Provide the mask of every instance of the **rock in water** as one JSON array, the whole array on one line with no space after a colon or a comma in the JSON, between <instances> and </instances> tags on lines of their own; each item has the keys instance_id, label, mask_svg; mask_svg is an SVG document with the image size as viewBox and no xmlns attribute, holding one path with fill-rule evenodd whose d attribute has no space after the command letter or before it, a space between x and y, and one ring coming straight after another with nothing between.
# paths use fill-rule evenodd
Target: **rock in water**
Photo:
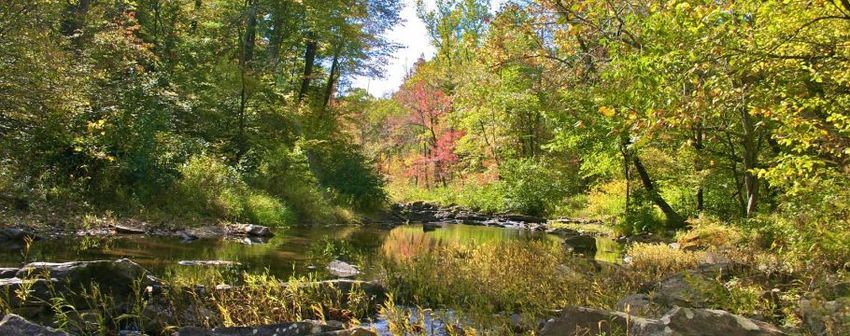
<instances>
[{"instance_id":1,"label":"rock in water","mask_svg":"<svg viewBox=\"0 0 850 336\"><path fill-rule=\"evenodd\" d=\"M258 225L248 224L237 224L232 227L237 233L244 234L249 236L266 237L272 236L271 230L267 227Z\"/></svg>"},{"instance_id":2,"label":"rock in water","mask_svg":"<svg viewBox=\"0 0 850 336\"><path fill-rule=\"evenodd\" d=\"M127 224L123 224L117 223L115 224L111 224L110 227L112 227L117 233L124 234L145 234L146 230L142 227L131 226Z\"/></svg>"},{"instance_id":3,"label":"rock in water","mask_svg":"<svg viewBox=\"0 0 850 336\"><path fill-rule=\"evenodd\" d=\"M233 266L239 266L242 264L234 261L218 260L185 260L177 262L180 266L220 266L224 267Z\"/></svg>"},{"instance_id":4,"label":"rock in water","mask_svg":"<svg viewBox=\"0 0 850 336\"><path fill-rule=\"evenodd\" d=\"M70 336L67 333L51 328L35 324L27 320L20 316L13 314L8 314L0 323L0 335L7 336Z\"/></svg>"},{"instance_id":5,"label":"rock in water","mask_svg":"<svg viewBox=\"0 0 850 336\"><path fill-rule=\"evenodd\" d=\"M565 247L572 251L576 253L592 256L597 252L596 239L595 237L587 235L581 235L565 238L564 243Z\"/></svg>"},{"instance_id":6,"label":"rock in water","mask_svg":"<svg viewBox=\"0 0 850 336\"><path fill-rule=\"evenodd\" d=\"M18 268L0 268L0 279L6 279L15 277L16 273L18 272Z\"/></svg>"},{"instance_id":7,"label":"rock in water","mask_svg":"<svg viewBox=\"0 0 850 336\"><path fill-rule=\"evenodd\" d=\"M82 289L89 289L92 283L96 283L102 291L116 299L116 306L126 303L117 301L129 299L134 293L134 282L141 280L143 286L160 285L160 281L149 274L147 270L138 264L127 259L118 260L78 261L61 263L35 262L26 265L17 272L16 277L23 279L48 279L55 284L56 291L66 293L71 291L78 292ZM85 302L71 302L71 304L82 304ZM40 299L50 299L45 296Z\"/></svg>"},{"instance_id":8,"label":"rock in water","mask_svg":"<svg viewBox=\"0 0 850 336\"><path fill-rule=\"evenodd\" d=\"M335 276L340 277L346 278L355 276L361 272L354 266L345 262L338 260L334 260L328 264L327 269L331 274Z\"/></svg>"}]
</instances>

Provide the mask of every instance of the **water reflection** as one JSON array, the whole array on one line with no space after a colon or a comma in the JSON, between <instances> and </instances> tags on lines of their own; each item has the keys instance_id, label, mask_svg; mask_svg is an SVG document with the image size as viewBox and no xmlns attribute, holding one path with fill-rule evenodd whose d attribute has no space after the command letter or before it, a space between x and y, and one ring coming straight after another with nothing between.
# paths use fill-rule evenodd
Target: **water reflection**
<instances>
[{"instance_id":1,"label":"water reflection","mask_svg":"<svg viewBox=\"0 0 850 336\"><path fill-rule=\"evenodd\" d=\"M359 265L364 272L362 277L370 277L370 265L376 265L385 260L400 261L442 246L457 244L496 243L513 240L551 241L554 245L561 243L559 238L539 232L453 224L446 224L436 228L431 227L427 230L421 225L404 225L389 230L373 227L358 226L304 227L281 230L265 244L256 244L233 240L199 240L188 243L181 242L178 238L131 236L105 237L71 237L58 240L36 241L26 257L19 251L0 251L0 267L19 266L26 261L61 261L130 258L160 276L178 276L192 278L209 278L217 275L210 267L177 265L180 260L224 260L241 262L240 266L228 268L224 273L235 276L243 271L254 272L266 271L281 278L297 275L313 274L319 277L329 277L324 271L325 265L332 260L337 259ZM620 257L620 247L616 243L602 240L597 242L597 258L606 261L613 261Z\"/></svg>"}]
</instances>

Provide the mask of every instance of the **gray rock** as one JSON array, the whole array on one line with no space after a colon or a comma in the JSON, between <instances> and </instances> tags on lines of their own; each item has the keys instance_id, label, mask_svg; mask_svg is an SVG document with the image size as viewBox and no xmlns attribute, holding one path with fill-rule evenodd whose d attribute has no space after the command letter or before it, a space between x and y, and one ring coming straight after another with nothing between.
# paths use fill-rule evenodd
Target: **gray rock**
<instances>
[{"instance_id":1,"label":"gray rock","mask_svg":"<svg viewBox=\"0 0 850 336\"><path fill-rule=\"evenodd\" d=\"M548 229L546 232L550 234L556 235L562 237L573 237L583 235L579 231L567 228L551 228L553 229Z\"/></svg>"},{"instance_id":2,"label":"gray rock","mask_svg":"<svg viewBox=\"0 0 850 336\"><path fill-rule=\"evenodd\" d=\"M850 297L844 297L831 301L827 301L811 299L805 299L800 301L799 306L799 313L803 320L804 326L814 335L818 336L841 335L850 335Z\"/></svg>"},{"instance_id":3,"label":"gray rock","mask_svg":"<svg viewBox=\"0 0 850 336\"><path fill-rule=\"evenodd\" d=\"M304 336L308 335L325 336L377 336L374 332L361 328L345 329L336 325L322 323L319 321L301 321L269 325L238 327L229 327L210 329L205 329L194 327L183 327L172 335L176 336Z\"/></svg>"},{"instance_id":4,"label":"gray rock","mask_svg":"<svg viewBox=\"0 0 850 336\"><path fill-rule=\"evenodd\" d=\"M331 274L338 277L346 278L353 277L361 273L355 266L339 260L334 260L329 263L326 268L329 272Z\"/></svg>"},{"instance_id":5,"label":"gray rock","mask_svg":"<svg viewBox=\"0 0 850 336\"><path fill-rule=\"evenodd\" d=\"M219 260L185 260L177 262L180 266L217 266L224 267L237 266L241 265L241 263L233 261Z\"/></svg>"},{"instance_id":6,"label":"gray rock","mask_svg":"<svg viewBox=\"0 0 850 336\"><path fill-rule=\"evenodd\" d=\"M546 223L547 221L545 218L534 216L519 214L502 214L497 217L510 221L518 221L528 223Z\"/></svg>"},{"instance_id":7,"label":"gray rock","mask_svg":"<svg viewBox=\"0 0 850 336\"><path fill-rule=\"evenodd\" d=\"M199 237L186 231L179 231L178 234L182 241L185 242L190 242L199 239Z\"/></svg>"},{"instance_id":8,"label":"gray rock","mask_svg":"<svg viewBox=\"0 0 850 336\"><path fill-rule=\"evenodd\" d=\"M65 293L78 292L82 289L89 289L92 283L96 283L103 292L113 297L116 301L116 306L120 307L126 299L130 298L134 292L134 282L141 280L142 287L151 286L158 286L162 283L157 279L149 275L148 271L141 266L127 259L118 260L78 261L62 263L36 262L26 265L17 272L16 277L23 279L50 279L55 285L55 291ZM82 304L85 302L71 302L71 304Z\"/></svg>"},{"instance_id":9,"label":"gray rock","mask_svg":"<svg viewBox=\"0 0 850 336\"><path fill-rule=\"evenodd\" d=\"M55 285L51 280L45 279L30 279L8 278L6 279L0 279L0 295L6 295L2 293L10 293L8 303L13 308L19 308L25 306L31 306L31 308L35 306L44 306L45 300L51 297L50 286ZM28 290L22 303L21 297L15 294L22 288ZM42 309L27 309L30 311L38 312ZM30 317L30 314L23 314L27 317Z\"/></svg>"},{"instance_id":10,"label":"gray rock","mask_svg":"<svg viewBox=\"0 0 850 336\"><path fill-rule=\"evenodd\" d=\"M781 330L770 324L761 321L749 319L745 317L720 310L682 308L676 307L660 319L672 333L665 333L661 335L723 336L773 336L786 335Z\"/></svg>"},{"instance_id":11,"label":"gray rock","mask_svg":"<svg viewBox=\"0 0 850 336\"><path fill-rule=\"evenodd\" d=\"M192 228L185 230L186 234L197 238L208 239L219 238L223 237L227 235L227 231L225 227L221 226L201 226L203 227Z\"/></svg>"},{"instance_id":12,"label":"gray rock","mask_svg":"<svg viewBox=\"0 0 850 336\"><path fill-rule=\"evenodd\" d=\"M35 324L27 320L20 316L13 314L9 314L4 317L2 321L0 321L0 335L7 336L70 336L67 333L51 328Z\"/></svg>"},{"instance_id":13,"label":"gray rock","mask_svg":"<svg viewBox=\"0 0 850 336\"><path fill-rule=\"evenodd\" d=\"M4 279L13 278L17 274L18 270L17 268L0 268L0 279Z\"/></svg>"},{"instance_id":14,"label":"gray rock","mask_svg":"<svg viewBox=\"0 0 850 336\"><path fill-rule=\"evenodd\" d=\"M541 331L542 336L618 334L649 336L775 336L786 335L782 331L770 324L718 310L682 308L676 307L659 319L650 319L633 316L618 312L609 312L585 308L569 308L560 312L560 316L547 321Z\"/></svg>"},{"instance_id":15,"label":"gray rock","mask_svg":"<svg viewBox=\"0 0 850 336\"><path fill-rule=\"evenodd\" d=\"M117 233L124 234L145 234L146 230L144 227L144 223L133 223L136 225L132 225L128 223L113 223L108 226L113 228Z\"/></svg>"},{"instance_id":16,"label":"gray rock","mask_svg":"<svg viewBox=\"0 0 850 336\"><path fill-rule=\"evenodd\" d=\"M639 318L616 312L609 312L595 309L570 307L561 311L558 317L546 321L540 332L541 336L589 335L618 335L622 334L647 336L652 335L662 335L664 328L662 321Z\"/></svg>"},{"instance_id":17,"label":"gray rock","mask_svg":"<svg viewBox=\"0 0 850 336\"><path fill-rule=\"evenodd\" d=\"M646 294L634 294L623 297L617 304L617 310L630 313L628 314L649 317L660 317L663 312L663 308L653 302L651 297Z\"/></svg>"},{"instance_id":18,"label":"gray rock","mask_svg":"<svg viewBox=\"0 0 850 336\"><path fill-rule=\"evenodd\" d=\"M32 239L36 239L37 237L35 234L27 229L8 227L10 228L0 228L0 241L12 241L21 242L28 238Z\"/></svg>"},{"instance_id":19,"label":"gray rock","mask_svg":"<svg viewBox=\"0 0 850 336\"><path fill-rule=\"evenodd\" d=\"M693 270L683 271L656 282L645 284L640 292L645 294L652 293L652 302L666 309L671 309L675 307L708 308L707 297L703 289L717 284L717 281L726 281L737 275L742 274L747 271L747 266L734 263L721 264L703 265Z\"/></svg>"},{"instance_id":20,"label":"gray rock","mask_svg":"<svg viewBox=\"0 0 850 336\"><path fill-rule=\"evenodd\" d=\"M179 330L172 335L177 336L293 336L314 335L338 330L337 328L317 323L313 321L306 321L302 322L293 322L259 326L241 327L229 327L210 329L205 329L193 327L186 327Z\"/></svg>"},{"instance_id":21,"label":"gray rock","mask_svg":"<svg viewBox=\"0 0 850 336\"><path fill-rule=\"evenodd\" d=\"M270 228L265 226L250 224L237 224L232 226L232 230L238 234L244 234L249 236L264 237L269 237L273 235Z\"/></svg>"}]
</instances>

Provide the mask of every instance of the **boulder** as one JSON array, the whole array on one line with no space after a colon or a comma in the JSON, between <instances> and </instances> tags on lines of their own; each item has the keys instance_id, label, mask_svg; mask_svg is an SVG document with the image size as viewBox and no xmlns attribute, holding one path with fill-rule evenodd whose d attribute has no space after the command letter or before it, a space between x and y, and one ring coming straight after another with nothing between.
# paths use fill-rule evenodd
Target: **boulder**
<instances>
[{"instance_id":1,"label":"boulder","mask_svg":"<svg viewBox=\"0 0 850 336\"><path fill-rule=\"evenodd\" d=\"M118 308L135 293L134 282L142 280L142 287L151 286L157 286L161 284L159 280L148 274L148 271L138 264L127 259L117 260L77 261L61 263L37 262L27 264L17 272L16 277L23 279L48 279L55 284L55 291L65 293L78 292L82 289L88 289L93 282L99 285L100 290L114 298ZM82 302L70 302L73 303L84 303Z\"/></svg>"},{"instance_id":2,"label":"boulder","mask_svg":"<svg viewBox=\"0 0 850 336\"><path fill-rule=\"evenodd\" d=\"M339 260L334 260L329 263L326 268L330 274L339 277L346 278L353 277L359 274L360 272L355 266Z\"/></svg>"},{"instance_id":3,"label":"boulder","mask_svg":"<svg viewBox=\"0 0 850 336\"><path fill-rule=\"evenodd\" d=\"M32 232L27 229L23 229L10 227L8 228L0 228L0 250L14 251L24 249L27 240L36 240L38 237Z\"/></svg>"},{"instance_id":4,"label":"boulder","mask_svg":"<svg viewBox=\"0 0 850 336\"><path fill-rule=\"evenodd\" d=\"M199 237L186 231L181 231L177 233L179 234L178 235L181 239L181 241L186 242L190 242L199 239Z\"/></svg>"},{"instance_id":5,"label":"boulder","mask_svg":"<svg viewBox=\"0 0 850 336\"><path fill-rule=\"evenodd\" d=\"M218 260L184 260L178 262L179 265L184 266L215 266L222 267L239 266L242 264L234 261Z\"/></svg>"},{"instance_id":6,"label":"boulder","mask_svg":"<svg viewBox=\"0 0 850 336\"><path fill-rule=\"evenodd\" d=\"M237 224L232 226L232 230L237 234L242 234L250 236L263 237L269 237L273 235L270 228L265 226L250 224Z\"/></svg>"},{"instance_id":7,"label":"boulder","mask_svg":"<svg viewBox=\"0 0 850 336\"><path fill-rule=\"evenodd\" d=\"M0 279L4 279L13 278L17 274L18 270L17 268L0 268Z\"/></svg>"},{"instance_id":8,"label":"boulder","mask_svg":"<svg viewBox=\"0 0 850 336\"><path fill-rule=\"evenodd\" d=\"M805 299L800 301L799 306L799 313L806 328L815 336L844 335L850 335L850 297L844 297L829 301L810 299Z\"/></svg>"},{"instance_id":9,"label":"boulder","mask_svg":"<svg viewBox=\"0 0 850 336\"><path fill-rule=\"evenodd\" d=\"M185 230L185 232L188 236L195 237L195 239L201 238L202 239L212 239L219 238L223 237L227 235L227 231L225 227L221 226L203 226Z\"/></svg>"},{"instance_id":10,"label":"boulder","mask_svg":"<svg viewBox=\"0 0 850 336\"><path fill-rule=\"evenodd\" d=\"M747 266L735 263L726 263L724 264L706 264L692 270L683 271L658 281L642 285L640 292L646 294L652 293L652 302L666 309L670 309L676 306L694 308L706 308L708 299L703 290L721 281L727 281L736 275L742 274L747 271Z\"/></svg>"},{"instance_id":11,"label":"boulder","mask_svg":"<svg viewBox=\"0 0 850 336\"><path fill-rule=\"evenodd\" d=\"M322 290L327 290L328 292L339 293L345 300L354 290L361 290L374 302L378 304L383 303L387 297L387 291L380 283L373 281L365 281L345 279L338 279L325 281L301 283L300 286L314 286Z\"/></svg>"},{"instance_id":12,"label":"boulder","mask_svg":"<svg viewBox=\"0 0 850 336\"><path fill-rule=\"evenodd\" d=\"M367 329L363 328L342 329L341 327L328 324L324 324L318 321L301 321L258 326L232 327L226 327L211 329L206 329L194 327L185 327L172 334L174 336L304 336L308 335L323 336L377 336L377 334Z\"/></svg>"},{"instance_id":13,"label":"boulder","mask_svg":"<svg viewBox=\"0 0 850 336\"><path fill-rule=\"evenodd\" d=\"M291 336L314 335L321 335L327 332L340 331L337 327L330 326L311 321L303 321L257 326L235 327L228 327L209 329L205 329L194 327L185 327L172 334L175 336Z\"/></svg>"},{"instance_id":14,"label":"boulder","mask_svg":"<svg viewBox=\"0 0 850 336\"><path fill-rule=\"evenodd\" d=\"M624 297L620 300L618 302L616 307L618 311L628 312L628 314L649 317L660 317L664 312L663 308L659 305L654 303L651 296L646 294L633 294Z\"/></svg>"},{"instance_id":15,"label":"boulder","mask_svg":"<svg viewBox=\"0 0 850 336\"><path fill-rule=\"evenodd\" d=\"M32 239L36 239L37 237L34 233L27 229L16 228L12 227L6 228L0 228L0 241L8 241L23 242L26 238Z\"/></svg>"},{"instance_id":16,"label":"boulder","mask_svg":"<svg viewBox=\"0 0 850 336\"><path fill-rule=\"evenodd\" d=\"M540 334L544 336L619 334L649 336L775 336L786 335L782 331L770 324L719 310L683 308L676 307L659 319L651 319L633 316L618 312L610 312L585 308L569 308L560 312L560 316L549 320L544 325Z\"/></svg>"},{"instance_id":17,"label":"boulder","mask_svg":"<svg viewBox=\"0 0 850 336\"><path fill-rule=\"evenodd\" d=\"M35 324L27 320L20 316L13 314L9 314L4 317L2 321L0 321L0 335L7 336L70 336L67 333L51 328Z\"/></svg>"},{"instance_id":18,"label":"boulder","mask_svg":"<svg viewBox=\"0 0 850 336\"><path fill-rule=\"evenodd\" d=\"M761 321L749 319L745 317L720 310L683 308L677 307L664 315L661 319L665 326L665 335L721 336L773 336L786 335L781 330L770 324ZM666 330L673 330L667 334Z\"/></svg>"},{"instance_id":19,"label":"boulder","mask_svg":"<svg viewBox=\"0 0 850 336\"><path fill-rule=\"evenodd\" d=\"M541 336L589 335L639 335L643 336L656 335L663 335L664 326L661 321L631 316L617 312L610 312L587 308L578 308L572 307L560 311L558 317L546 321L540 332Z\"/></svg>"},{"instance_id":20,"label":"boulder","mask_svg":"<svg viewBox=\"0 0 850 336\"><path fill-rule=\"evenodd\" d=\"M0 295L3 295L3 298L9 300L7 303L13 308L20 308L24 306L31 306L25 311L33 311L33 308L46 304L45 299L52 297L50 288L54 285L51 280L45 279L22 279L14 277L15 278L0 279ZM19 289L27 289L27 295L23 303L20 297L16 294ZM5 297L5 293L10 293L8 298ZM34 309L37 312L43 309ZM28 317L31 314L23 314Z\"/></svg>"},{"instance_id":21,"label":"boulder","mask_svg":"<svg viewBox=\"0 0 850 336\"><path fill-rule=\"evenodd\" d=\"M596 238L592 236L586 235L580 235L566 238L563 242L566 248L573 252L588 255L593 255L597 252Z\"/></svg>"}]
</instances>

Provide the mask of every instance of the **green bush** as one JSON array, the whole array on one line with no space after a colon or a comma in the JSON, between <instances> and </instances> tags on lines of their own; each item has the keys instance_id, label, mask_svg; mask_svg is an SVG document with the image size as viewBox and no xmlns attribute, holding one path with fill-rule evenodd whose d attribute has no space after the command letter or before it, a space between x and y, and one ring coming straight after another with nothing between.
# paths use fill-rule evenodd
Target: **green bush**
<instances>
[{"instance_id":1,"label":"green bush","mask_svg":"<svg viewBox=\"0 0 850 336\"><path fill-rule=\"evenodd\" d=\"M319 188L318 180L310 169L307 154L298 147L290 149L284 145L268 150L261 155L259 167L251 179L252 185L262 190L269 195L284 201L295 213L298 218L316 222L332 220L333 214L333 207L327 200Z\"/></svg>"},{"instance_id":2,"label":"green bush","mask_svg":"<svg viewBox=\"0 0 850 336\"><path fill-rule=\"evenodd\" d=\"M244 202L245 214L248 220L252 223L268 226L279 227L295 224L297 219L294 212L278 199L263 193L258 193L254 192L246 196Z\"/></svg>"},{"instance_id":3,"label":"green bush","mask_svg":"<svg viewBox=\"0 0 850 336\"><path fill-rule=\"evenodd\" d=\"M175 192L168 205L174 213L191 212L196 214L234 220L240 218L244 212L242 198L246 194L247 186L241 179L235 169L214 158L202 155L198 155L190 159L180 170L181 177L175 185Z\"/></svg>"},{"instance_id":4,"label":"green bush","mask_svg":"<svg viewBox=\"0 0 850 336\"><path fill-rule=\"evenodd\" d=\"M545 215L549 209L554 208L554 203L560 200L564 194L561 185L561 178L556 170L548 168L544 162L528 159L506 161L500 169L501 178L500 187L504 196L504 210L513 211L534 215Z\"/></svg>"},{"instance_id":5,"label":"green bush","mask_svg":"<svg viewBox=\"0 0 850 336\"><path fill-rule=\"evenodd\" d=\"M338 205L350 206L359 209L368 211L380 209L385 205L388 198L384 188L384 180L373 168L361 152L360 148L350 144L332 141L311 142L308 148L308 155L312 156L311 163L315 164L315 170L319 183L322 187L331 191L331 195Z\"/></svg>"}]
</instances>

